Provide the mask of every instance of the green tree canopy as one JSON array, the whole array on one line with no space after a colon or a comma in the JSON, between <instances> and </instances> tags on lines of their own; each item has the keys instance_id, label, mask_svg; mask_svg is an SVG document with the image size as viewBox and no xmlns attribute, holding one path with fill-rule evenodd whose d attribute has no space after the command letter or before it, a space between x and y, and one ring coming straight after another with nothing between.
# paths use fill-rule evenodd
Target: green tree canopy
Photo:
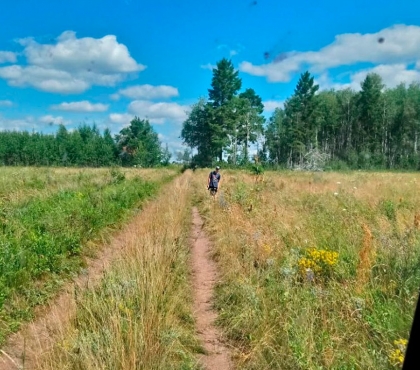
<instances>
[{"instance_id":1,"label":"green tree canopy","mask_svg":"<svg viewBox=\"0 0 420 370\"><path fill-rule=\"evenodd\" d=\"M162 149L157 134L153 129L148 120L146 120L135 117L128 126L122 129L116 137L117 143L117 147L120 153L121 160L123 165L138 165L144 167L150 167L158 165L161 161L162 157Z\"/></svg>"}]
</instances>

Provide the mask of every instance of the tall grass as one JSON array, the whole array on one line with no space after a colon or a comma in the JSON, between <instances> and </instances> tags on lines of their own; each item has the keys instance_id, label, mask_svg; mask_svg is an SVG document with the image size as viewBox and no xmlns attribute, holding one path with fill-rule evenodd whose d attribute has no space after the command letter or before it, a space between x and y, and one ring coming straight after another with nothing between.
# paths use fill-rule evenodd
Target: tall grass
<instances>
[{"instance_id":1,"label":"tall grass","mask_svg":"<svg viewBox=\"0 0 420 370\"><path fill-rule=\"evenodd\" d=\"M356 173L265 173L264 181L256 182L253 175L237 171L226 171L223 175L223 188L218 202L211 202L202 190L206 172L198 172L195 183L200 209L206 216L206 227L214 242L215 248L214 256L221 271L221 282L217 285L216 300L220 324L236 350L235 357L239 369L385 369L400 367L400 353L395 346L400 346L408 336L420 283L420 232L413 221L420 209L420 196L418 190L418 176L414 174Z\"/></svg>"},{"instance_id":2,"label":"tall grass","mask_svg":"<svg viewBox=\"0 0 420 370\"><path fill-rule=\"evenodd\" d=\"M159 183L143 180L137 175L128 179L124 173L114 170L91 171L87 170L79 171L71 170L67 176L65 171L42 170L38 173L34 170L23 169L21 174L18 169L13 169L21 178L15 188L7 176L1 177L0 182L3 198L0 204L0 344L9 333L18 329L22 321L29 320L33 314L33 308L49 299L67 277L78 272L83 265L85 252L93 253L94 242L104 234L104 230L114 227L140 202L156 193ZM35 182L39 191L34 192L27 191ZM90 242L90 250L86 248ZM55 174L56 181L52 180Z\"/></svg>"},{"instance_id":3,"label":"tall grass","mask_svg":"<svg viewBox=\"0 0 420 370\"><path fill-rule=\"evenodd\" d=\"M191 313L191 290L188 273L189 249L189 231L191 223L190 188L191 172L187 171L173 183L166 186L158 199L148 205L133 222L130 232L125 233L123 242L124 248L120 259L114 263L97 286L78 292L75 297L75 311L70 313L73 318L70 325L61 329L62 334L55 347L43 356L42 369L193 369L197 368L194 353L199 349L194 334L194 323Z\"/></svg>"}]
</instances>

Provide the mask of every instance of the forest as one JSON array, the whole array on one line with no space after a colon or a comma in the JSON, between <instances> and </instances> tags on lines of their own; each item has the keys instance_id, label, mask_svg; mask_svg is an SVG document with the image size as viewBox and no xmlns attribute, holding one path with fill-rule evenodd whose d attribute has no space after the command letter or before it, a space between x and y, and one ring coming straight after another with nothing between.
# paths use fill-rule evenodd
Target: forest
<instances>
[{"instance_id":1,"label":"forest","mask_svg":"<svg viewBox=\"0 0 420 370\"><path fill-rule=\"evenodd\" d=\"M360 91L350 89L321 91L314 78L308 71L302 73L292 95L285 102L283 108L277 108L266 121L263 115L264 106L261 99L252 88L240 93L242 82L231 61L222 59L213 71L213 77L207 98L202 98L193 106L188 118L183 125L182 136L185 144L198 151L194 159L198 165L209 165L216 160L227 158L228 162L234 165L247 164L250 160L250 147L253 143L259 153L253 158L262 164L290 168L304 167L315 157L323 159L324 166L334 169L418 169L419 163L418 147L420 127L420 84L416 82L409 85L401 84L394 88L387 88L378 74L368 74L362 83Z\"/></svg>"},{"instance_id":2,"label":"forest","mask_svg":"<svg viewBox=\"0 0 420 370\"><path fill-rule=\"evenodd\" d=\"M368 74L362 83L360 92L349 88L338 90L322 90L308 70L302 73L292 95L267 118L261 97L251 88L243 89L241 77L230 60L223 58L214 69L211 84L207 97L202 97L192 106L183 124L180 135L186 148L184 152L176 153L176 161L192 166L205 167L224 162L234 167L256 162L266 167L301 169L396 169L417 170L419 166L420 101L420 83L401 84L393 88L386 87L378 74ZM114 136L108 128L101 133L96 125L81 124L77 129L71 131L61 124L56 133L0 131L0 165L47 166L80 166L99 167L115 165L150 167L169 164L172 154L167 146L161 144L153 127L147 119L136 117Z\"/></svg>"},{"instance_id":3,"label":"forest","mask_svg":"<svg viewBox=\"0 0 420 370\"><path fill-rule=\"evenodd\" d=\"M171 157L168 147L162 147L157 135L149 121L135 117L130 124L113 137L109 129L105 129L102 134L95 124L91 126L83 124L73 131L68 131L64 125L60 125L56 133L52 134L7 131L0 132L0 164L18 166L67 166L90 167L100 167L116 165L128 166L151 167L168 164Z\"/></svg>"}]
</instances>

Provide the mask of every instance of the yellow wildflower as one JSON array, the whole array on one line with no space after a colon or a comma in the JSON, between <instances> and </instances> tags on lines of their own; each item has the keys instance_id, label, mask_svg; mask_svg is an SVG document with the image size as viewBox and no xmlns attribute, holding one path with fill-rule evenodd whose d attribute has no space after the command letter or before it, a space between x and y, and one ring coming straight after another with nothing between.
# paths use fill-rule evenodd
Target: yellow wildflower
<instances>
[{"instance_id":1,"label":"yellow wildflower","mask_svg":"<svg viewBox=\"0 0 420 370\"><path fill-rule=\"evenodd\" d=\"M407 340L405 339L399 339L394 341L394 344L397 348L390 352L389 359L390 362L395 366L400 366L403 364L404 360L404 356L407 344Z\"/></svg>"},{"instance_id":2,"label":"yellow wildflower","mask_svg":"<svg viewBox=\"0 0 420 370\"><path fill-rule=\"evenodd\" d=\"M337 264L339 253L323 249L310 248L306 252L306 256L301 258L298 262L299 268L302 274L306 273L307 269L311 269L318 274L324 275L328 275L333 267L333 266Z\"/></svg>"}]
</instances>

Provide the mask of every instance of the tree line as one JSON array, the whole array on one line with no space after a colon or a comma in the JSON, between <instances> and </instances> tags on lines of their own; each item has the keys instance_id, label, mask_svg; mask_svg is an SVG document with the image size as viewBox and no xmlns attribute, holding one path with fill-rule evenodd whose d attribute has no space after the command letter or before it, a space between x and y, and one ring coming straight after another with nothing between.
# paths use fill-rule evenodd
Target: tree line
<instances>
[{"instance_id":1,"label":"tree line","mask_svg":"<svg viewBox=\"0 0 420 370\"><path fill-rule=\"evenodd\" d=\"M59 126L56 134L50 134L9 131L0 132L0 164L4 165L37 166L81 166L98 167L116 165L150 167L168 164L171 157L168 147L162 147L157 135L149 121L135 117L130 124L113 137L109 129L105 129L102 134L95 124L91 126L83 124L74 130L70 131L63 125Z\"/></svg>"},{"instance_id":2,"label":"tree line","mask_svg":"<svg viewBox=\"0 0 420 370\"><path fill-rule=\"evenodd\" d=\"M380 76L374 73L368 74L362 83L360 92L350 89L321 91L309 72L302 73L292 96L285 101L284 108L277 108L269 119L265 120L262 114L264 108L260 97L251 88L241 92L242 83L230 60L222 59L213 70L211 85L206 98L201 98L193 106L183 126L181 136L185 144L197 152L192 161L195 165L208 166L223 159L234 165L245 164L251 160L249 153L250 144L258 143L258 154L254 158L260 163L291 168L304 165L310 154L316 153L323 156L331 168L372 169L418 169L420 162L419 148L420 126L420 84L416 82L409 85L401 84L394 88L386 88Z\"/></svg>"},{"instance_id":3,"label":"tree line","mask_svg":"<svg viewBox=\"0 0 420 370\"><path fill-rule=\"evenodd\" d=\"M263 115L264 107L261 97L251 88L242 89L242 81L230 60L224 58L218 62L214 70L207 97L202 97L192 106L182 127L181 138L188 148L182 153L177 153L176 160L196 166L207 167L223 161L235 166L245 165L253 159L268 166L294 168L303 166L317 156L324 158L324 164L334 169L418 169L420 164L419 142L420 132L420 84L416 82L409 85L401 84L394 88L386 88L380 76L374 73L368 74L362 83L360 91L350 89L321 91L309 72L302 73L291 97L286 100L283 108L277 108L267 120ZM0 132L0 165L78 166L90 166L95 167L115 165L150 167L169 164L171 156L168 147L162 146L155 131L148 120L136 117L114 137L107 128L102 134L96 126L82 125L71 131L61 124L55 134L6 131ZM249 150L257 148L257 155L251 156Z\"/></svg>"}]
</instances>

